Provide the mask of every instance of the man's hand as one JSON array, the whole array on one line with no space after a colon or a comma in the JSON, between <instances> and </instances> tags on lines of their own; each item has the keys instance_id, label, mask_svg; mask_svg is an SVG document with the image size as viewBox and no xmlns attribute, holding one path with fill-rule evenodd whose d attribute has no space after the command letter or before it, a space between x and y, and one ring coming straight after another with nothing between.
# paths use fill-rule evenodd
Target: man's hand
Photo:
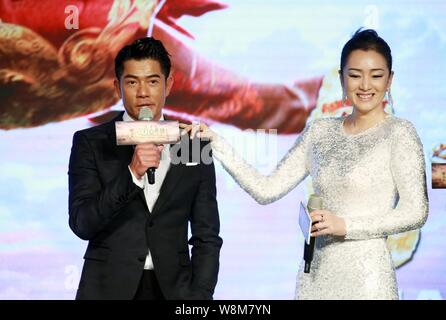
<instances>
[{"instance_id":1,"label":"man's hand","mask_svg":"<svg viewBox=\"0 0 446 320\"><path fill-rule=\"evenodd\" d=\"M140 180L144 175L149 168L153 167L158 168L160 161L161 153L164 147L163 145L157 145L150 143L145 143L136 145L130 165L129 164L130 169L137 179Z\"/></svg>"}]
</instances>

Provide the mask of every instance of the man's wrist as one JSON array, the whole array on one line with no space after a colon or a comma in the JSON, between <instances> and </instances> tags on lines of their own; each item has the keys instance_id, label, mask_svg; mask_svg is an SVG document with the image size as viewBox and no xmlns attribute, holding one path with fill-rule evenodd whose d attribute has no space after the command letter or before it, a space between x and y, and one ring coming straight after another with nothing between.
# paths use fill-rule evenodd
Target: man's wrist
<instances>
[{"instance_id":1,"label":"man's wrist","mask_svg":"<svg viewBox=\"0 0 446 320\"><path fill-rule=\"evenodd\" d=\"M128 167L132 177L132 179L135 184L141 188L144 188L144 184L142 180L143 176L139 176L138 174L134 173L130 166L130 164Z\"/></svg>"}]
</instances>

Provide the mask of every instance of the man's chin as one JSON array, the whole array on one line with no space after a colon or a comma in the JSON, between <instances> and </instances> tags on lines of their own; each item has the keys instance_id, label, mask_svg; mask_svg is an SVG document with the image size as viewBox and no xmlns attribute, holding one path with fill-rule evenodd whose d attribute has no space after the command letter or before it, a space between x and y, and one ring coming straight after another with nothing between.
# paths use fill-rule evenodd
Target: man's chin
<instances>
[{"instance_id":1,"label":"man's chin","mask_svg":"<svg viewBox=\"0 0 446 320\"><path fill-rule=\"evenodd\" d=\"M127 110L128 115L134 120L137 121L135 120L139 120L138 115L133 114L135 113L129 113Z\"/></svg>"}]
</instances>

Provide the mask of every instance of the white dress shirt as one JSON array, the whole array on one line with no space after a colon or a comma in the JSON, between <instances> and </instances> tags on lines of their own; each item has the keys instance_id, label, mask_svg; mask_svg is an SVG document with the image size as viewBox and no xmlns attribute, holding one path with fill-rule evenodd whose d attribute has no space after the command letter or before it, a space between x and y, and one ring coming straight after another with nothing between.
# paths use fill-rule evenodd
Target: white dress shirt
<instances>
[{"instance_id":1,"label":"white dress shirt","mask_svg":"<svg viewBox=\"0 0 446 320\"><path fill-rule=\"evenodd\" d=\"M153 184L148 183L147 173L139 180L135 177L129 167L130 172L134 183L141 188L144 189L144 194L146 201L148 207L151 212L158 198L161 186L170 167L171 160L170 155L170 145L165 143L161 156L159 167L155 171L155 183ZM149 249L145 262L144 269L147 270L153 270L154 268L150 251ZM123 121L135 121L128 114L126 111L123 116ZM163 114L159 120L164 120Z\"/></svg>"}]
</instances>

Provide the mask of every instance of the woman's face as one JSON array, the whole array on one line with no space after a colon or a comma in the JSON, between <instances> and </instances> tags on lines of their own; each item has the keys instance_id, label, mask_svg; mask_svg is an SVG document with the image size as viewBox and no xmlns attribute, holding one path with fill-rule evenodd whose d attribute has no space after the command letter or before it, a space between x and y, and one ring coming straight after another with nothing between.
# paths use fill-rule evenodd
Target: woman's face
<instances>
[{"instance_id":1,"label":"woman's face","mask_svg":"<svg viewBox=\"0 0 446 320\"><path fill-rule=\"evenodd\" d=\"M386 61L383 55L373 50L366 51L358 49L351 52L348 58L341 76L341 83L349 101L353 104L355 110L361 114L366 114L382 109L382 104L386 91L390 88L393 75L388 68Z\"/></svg>"}]
</instances>

